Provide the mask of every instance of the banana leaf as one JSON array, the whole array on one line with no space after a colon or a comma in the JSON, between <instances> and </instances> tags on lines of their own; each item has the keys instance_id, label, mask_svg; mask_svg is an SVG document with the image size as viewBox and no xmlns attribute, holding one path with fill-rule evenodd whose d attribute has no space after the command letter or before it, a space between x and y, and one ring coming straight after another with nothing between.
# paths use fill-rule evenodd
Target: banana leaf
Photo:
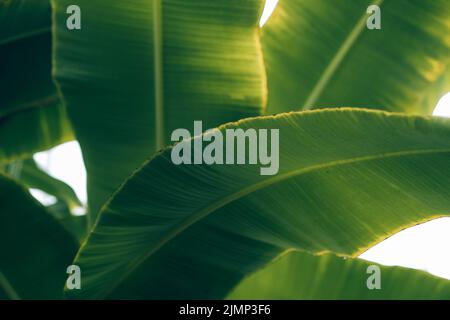
<instances>
[{"instance_id":1,"label":"banana leaf","mask_svg":"<svg viewBox=\"0 0 450 320\"><path fill-rule=\"evenodd\" d=\"M407 227L449 214L450 200L448 193L450 186L450 119L410 116L358 109L345 108L293 113L244 120L220 127L220 132L237 129L279 129L279 172L275 175L261 175L259 165L173 165L171 148L161 152L133 174L105 205L95 227L79 251L75 261L83 270L84 288L80 291L66 292L70 298L98 298L205 299L224 298L242 278L260 268L288 249L304 250L315 254L329 252L343 256L354 257L389 236ZM194 142L204 137L196 136Z\"/></svg>"},{"instance_id":2,"label":"banana leaf","mask_svg":"<svg viewBox=\"0 0 450 320\"><path fill-rule=\"evenodd\" d=\"M81 30L68 30L66 26L66 8L74 2L69 0L54 0L53 5L55 29L55 76L61 90L82 149L88 175L88 189L90 220L92 225L101 206L131 172L141 165L146 158L169 144L173 129L191 127L194 120L203 120L205 127L211 128L223 123L261 114L265 99L265 77L259 40L258 21L262 11L263 0L194 1L174 0L167 1L153 0L133 0L104 2L99 0L81 0L76 2L81 10Z\"/></svg>"},{"instance_id":3,"label":"banana leaf","mask_svg":"<svg viewBox=\"0 0 450 320\"><path fill-rule=\"evenodd\" d=\"M0 164L8 163L18 159L25 159L30 157L36 152L48 149L56 145L73 139L72 131L65 110L58 97L56 88L52 81L51 70L52 55L51 32L51 8L48 0L16 0L18 1L0 1Z\"/></svg>"},{"instance_id":4,"label":"banana leaf","mask_svg":"<svg viewBox=\"0 0 450 320\"><path fill-rule=\"evenodd\" d=\"M426 272L400 267L390 267L377 265L371 262L360 259L346 259L330 254L315 256L304 252L296 251L285 253L267 266L244 279L232 292L227 298L232 299L257 299L294 300L303 299L312 300L322 299L369 300L389 300L393 299L397 300L414 299L426 300L431 299L450 299L450 281L431 275ZM378 288L376 280L369 278L373 275L379 277Z\"/></svg>"},{"instance_id":5,"label":"banana leaf","mask_svg":"<svg viewBox=\"0 0 450 320\"><path fill-rule=\"evenodd\" d=\"M74 238L39 204L28 193L25 188L3 174L0 174L0 267L0 299L62 299L63 287L67 276L66 269L70 265L77 248Z\"/></svg>"},{"instance_id":6,"label":"banana leaf","mask_svg":"<svg viewBox=\"0 0 450 320\"><path fill-rule=\"evenodd\" d=\"M276 9L262 30L262 44L267 71L269 94L267 111L269 114L304 109L326 107L360 107L419 114L431 114L441 96L450 90L450 24L448 23L450 14L450 1L444 0L423 1L419 0L332 0L280 0ZM381 11L381 30L369 30L365 25L370 16L367 12L369 5L378 5Z\"/></svg>"}]
</instances>

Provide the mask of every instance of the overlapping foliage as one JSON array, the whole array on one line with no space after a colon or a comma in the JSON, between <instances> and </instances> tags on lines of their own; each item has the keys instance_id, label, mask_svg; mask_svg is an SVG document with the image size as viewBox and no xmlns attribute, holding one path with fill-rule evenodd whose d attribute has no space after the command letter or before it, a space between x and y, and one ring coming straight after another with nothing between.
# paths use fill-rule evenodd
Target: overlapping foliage
<instances>
[{"instance_id":1,"label":"overlapping foliage","mask_svg":"<svg viewBox=\"0 0 450 320\"><path fill-rule=\"evenodd\" d=\"M67 8L74 0L17 0L0 2L0 164L5 172L0 179L0 298L24 299L62 298L66 268L73 263L82 267L82 290L66 290L66 298L270 298L305 299L450 298L450 282L422 272L400 268L382 268L386 286L378 293L365 288L366 262L356 259L359 253L401 229L450 214L450 121L430 117L431 110L444 92L449 90L450 36L450 1L376 0L383 13L383 30L370 31L365 28L366 8L372 1L282 0L271 18L261 31L257 25L264 5L264 0L129 0L125 1L85 0L74 1L83 10L82 30L66 29ZM170 132L177 128L191 127L194 120L202 120L207 128L275 128L280 130L280 172L274 176L261 176L257 167L246 165L172 165L170 158ZM74 217L70 211L81 204L70 187L42 172L30 158L34 153L76 138L82 149L88 176L89 209L87 217ZM57 197L57 205L45 208L35 202L24 187L42 190ZM270 117L264 114L295 111ZM338 278L331 288L329 280ZM77 240L83 242L77 251Z\"/></svg>"}]
</instances>

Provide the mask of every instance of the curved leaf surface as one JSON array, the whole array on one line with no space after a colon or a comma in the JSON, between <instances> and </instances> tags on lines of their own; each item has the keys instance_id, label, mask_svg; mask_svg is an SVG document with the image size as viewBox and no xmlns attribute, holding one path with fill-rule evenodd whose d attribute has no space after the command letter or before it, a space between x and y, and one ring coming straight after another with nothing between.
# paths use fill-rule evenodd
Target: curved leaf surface
<instances>
[{"instance_id":1,"label":"curved leaf surface","mask_svg":"<svg viewBox=\"0 0 450 320\"><path fill-rule=\"evenodd\" d=\"M450 14L450 2L446 0L427 1L417 0L357 0L353 1L339 0L280 0L274 13L262 30L262 44L268 76L269 97L268 112L273 113L316 107L361 107L420 114L430 114L441 95L436 95L437 87L443 92L450 92L450 81L440 82L444 74L449 74L450 54L450 26L448 18ZM377 4L381 10L381 30L369 30L366 26L366 22L370 15L366 11L371 4Z\"/></svg>"},{"instance_id":2,"label":"curved leaf surface","mask_svg":"<svg viewBox=\"0 0 450 320\"><path fill-rule=\"evenodd\" d=\"M12 43L21 39L28 38L38 34L48 33L51 31L50 20L50 4L48 0L16 0L12 1L2 1L0 4L0 19L2 26L0 30L0 44Z\"/></svg>"},{"instance_id":3,"label":"curved leaf surface","mask_svg":"<svg viewBox=\"0 0 450 320\"><path fill-rule=\"evenodd\" d=\"M56 197L60 201L66 204L70 210L81 207L83 206L72 188L64 182L53 177L39 168L33 159L27 159L23 164L19 179L22 184L29 188L38 189Z\"/></svg>"},{"instance_id":4,"label":"curved leaf surface","mask_svg":"<svg viewBox=\"0 0 450 320\"><path fill-rule=\"evenodd\" d=\"M63 225L66 230L80 243L84 240L88 232L87 217L86 215L75 215L71 213L69 209L65 203L59 201L56 203L47 207L46 208L49 213L59 222Z\"/></svg>"},{"instance_id":5,"label":"curved leaf surface","mask_svg":"<svg viewBox=\"0 0 450 320\"><path fill-rule=\"evenodd\" d=\"M4 175L0 175L0 297L12 299L62 299L62 290L67 275L66 268L70 265L77 248L75 242L59 223L55 220L18 184Z\"/></svg>"},{"instance_id":6,"label":"curved leaf surface","mask_svg":"<svg viewBox=\"0 0 450 320\"><path fill-rule=\"evenodd\" d=\"M33 153L50 148L56 145L73 139L71 128L64 108L60 102L51 75L51 63L52 59L51 44L51 10L49 1L45 0L28 1L20 0L16 1L0 1L0 157L0 164L10 162L17 159L25 159L30 157ZM16 143L19 136L22 143Z\"/></svg>"},{"instance_id":7,"label":"curved leaf surface","mask_svg":"<svg viewBox=\"0 0 450 320\"><path fill-rule=\"evenodd\" d=\"M203 120L205 126L214 127L222 123L260 114L264 103L265 83L257 23L262 10L263 0L194 1L174 0L133 0L109 2L106 7L104 1L94 0L77 0L82 16L82 30L68 30L66 26L66 8L74 2L67 0L54 0L53 4L55 15L55 40L56 78L60 86L82 149L87 170L90 212L93 221L100 207L129 174L149 156L164 147L170 140L170 134L174 129L191 127L194 120Z\"/></svg>"},{"instance_id":8,"label":"curved leaf surface","mask_svg":"<svg viewBox=\"0 0 450 320\"><path fill-rule=\"evenodd\" d=\"M294 248L316 253L329 251L342 255L355 256L368 247L407 226L449 214L450 200L448 193L450 186L450 121L446 119L408 116L356 109L330 109L243 120L220 128L221 132L231 129L280 129L280 172L273 176L261 176L259 165L173 165L169 148L151 160L130 178L103 209L97 224L78 254L75 262L83 268L83 290L67 293L74 298L104 298L222 298L245 275L259 268L287 249Z\"/></svg>"},{"instance_id":9,"label":"curved leaf surface","mask_svg":"<svg viewBox=\"0 0 450 320\"><path fill-rule=\"evenodd\" d=\"M450 281L433 276L425 272L406 268L381 266L368 261L357 259L344 259L331 254L316 256L303 252L296 252L287 253L265 267L246 278L236 287L228 297L230 299L273 299L277 300L321 299L347 299L356 300L383 299L387 300L424 299L450 299ZM379 289L373 287L369 289L367 282L371 285L376 284L374 279L369 279L371 275L379 275ZM374 270L369 267L375 266L380 269Z\"/></svg>"}]
</instances>

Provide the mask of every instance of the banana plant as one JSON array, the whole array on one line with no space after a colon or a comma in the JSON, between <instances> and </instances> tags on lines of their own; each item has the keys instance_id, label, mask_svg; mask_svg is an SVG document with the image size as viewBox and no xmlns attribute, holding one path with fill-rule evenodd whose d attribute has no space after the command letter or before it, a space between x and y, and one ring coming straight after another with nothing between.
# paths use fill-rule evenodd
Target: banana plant
<instances>
[{"instance_id":1,"label":"banana plant","mask_svg":"<svg viewBox=\"0 0 450 320\"><path fill-rule=\"evenodd\" d=\"M282 0L264 28L258 26L265 0L131 0L117 1L95 0L19 0L0 2L0 91L0 166L24 160L21 176L0 175L0 299L114 299L450 299L450 281L417 270L379 266L383 276L380 290L369 291L366 281L369 262L357 258L362 252L404 228L450 215L450 120L428 116L439 97L450 89L449 1L404 0L335 0ZM186 142L194 146L211 140L211 135L226 135L227 130L279 130L277 173L263 176L259 167L251 164L174 164L173 153ZM69 211L80 204L71 188L46 174L29 159L36 152L73 139L80 143L87 171L89 206L87 216L75 218ZM195 121L202 121L205 129L214 128L175 145L171 135L177 128L191 128ZM28 188L38 188L57 197L57 205L44 208L29 195ZM367 6L375 4L382 10L381 30L366 29ZM83 273L79 290L66 285L68 267L76 264ZM72 5L79 7L80 28L70 29L67 23Z\"/></svg>"},{"instance_id":2,"label":"banana plant","mask_svg":"<svg viewBox=\"0 0 450 320\"><path fill-rule=\"evenodd\" d=\"M71 260L77 249L76 240L39 204L29 195L25 188L9 177L1 174L0 179L0 199L1 203L0 218L0 299L63 299L61 285L65 282L67 266L71 264Z\"/></svg>"},{"instance_id":3,"label":"banana plant","mask_svg":"<svg viewBox=\"0 0 450 320\"><path fill-rule=\"evenodd\" d=\"M0 1L0 118L0 166L19 159L28 159L36 152L44 150L73 139L72 129L66 111L59 98L51 76L52 60L51 27L51 10L50 3L46 0L16 0L14 1Z\"/></svg>"},{"instance_id":4,"label":"banana plant","mask_svg":"<svg viewBox=\"0 0 450 320\"><path fill-rule=\"evenodd\" d=\"M210 128L227 122L261 114L265 101L264 72L258 34L258 20L263 8L263 0L197 1L152 1L144 0L122 1L107 5L105 10L105 0L82 0L77 2L84 14L81 30L71 31L66 28L66 10L73 0L52 1L55 16L54 51L54 72L82 149L88 174L90 221L94 222L101 206L131 172L150 156L170 143L170 133L177 128L189 126L195 120L201 120Z\"/></svg>"},{"instance_id":5,"label":"banana plant","mask_svg":"<svg viewBox=\"0 0 450 320\"><path fill-rule=\"evenodd\" d=\"M417 0L357 0L351 1L339 0L333 1L317 0L280 0L276 10L262 30L262 43L268 78L269 97L268 112L272 113L323 107L359 107L418 114L431 114L439 98L450 89L448 78L450 73L450 49L448 16L450 15L450 3L446 0L427 1ZM378 5L381 11L381 30L370 30L365 26L368 18L367 9L370 5Z\"/></svg>"}]
</instances>

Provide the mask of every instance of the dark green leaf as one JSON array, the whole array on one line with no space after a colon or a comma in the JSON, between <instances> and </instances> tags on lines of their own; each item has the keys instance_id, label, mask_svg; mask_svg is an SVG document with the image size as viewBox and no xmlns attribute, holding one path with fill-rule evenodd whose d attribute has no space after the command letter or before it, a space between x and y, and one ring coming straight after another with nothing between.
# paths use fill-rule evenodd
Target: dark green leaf
<instances>
[{"instance_id":1,"label":"dark green leaf","mask_svg":"<svg viewBox=\"0 0 450 320\"><path fill-rule=\"evenodd\" d=\"M441 96L436 92L450 92L450 81L441 82L444 74L450 74L450 24L448 23L450 14L450 1L446 0L425 1L421 0L332 0L280 0L276 10L262 31L262 41L265 61L268 74L269 98L268 113L274 113L316 107L365 107L412 113L430 114ZM366 28L366 20L371 16L365 12L370 4L378 4L381 10L381 30L370 30Z\"/></svg>"},{"instance_id":2,"label":"dark green leaf","mask_svg":"<svg viewBox=\"0 0 450 320\"><path fill-rule=\"evenodd\" d=\"M56 78L60 86L83 151L88 177L89 207L94 219L101 205L126 177L150 155L167 145L172 131L177 128L191 127L194 120L203 120L205 127L214 127L222 123L260 114L264 103L265 86L264 71L260 49L257 23L262 10L263 0L192 1L178 0L159 1L140 0L112 1L105 7L104 1L92 0L77 0L82 13L82 30L68 30L66 26L66 8L74 2L70 0L54 0L53 4L55 15L56 31L55 40Z\"/></svg>"},{"instance_id":3,"label":"dark green leaf","mask_svg":"<svg viewBox=\"0 0 450 320\"><path fill-rule=\"evenodd\" d=\"M67 275L65 270L70 264L77 247L72 238L55 219L27 193L25 189L6 176L0 175L0 297L27 299L57 299L62 298L62 290Z\"/></svg>"},{"instance_id":4,"label":"dark green leaf","mask_svg":"<svg viewBox=\"0 0 450 320\"><path fill-rule=\"evenodd\" d=\"M64 227L80 244L86 236L88 230L87 221L87 215L72 215L65 203L58 202L46 208Z\"/></svg>"},{"instance_id":5,"label":"dark green leaf","mask_svg":"<svg viewBox=\"0 0 450 320\"><path fill-rule=\"evenodd\" d=\"M83 206L72 188L65 183L51 176L38 167L33 159L27 159L23 164L19 179L26 187L31 188L38 189L56 197L60 201L66 204L71 211Z\"/></svg>"},{"instance_id":6,"label":"dark green leaf","mask_svg":"<svg viewBox=\"0 0 450 320\"><path fill-rule=\"evenodd\" d=\"M14 160L28 158L34 153L73 139L71 128L66 115L66 111L59 100L51 76L51 12L49 0L36 0L30 1L16 0L14 1L0 1L0 149L0 164L10 162ZM19 137L21 142L17 143Z\"/></svg>"}]
</instances>

